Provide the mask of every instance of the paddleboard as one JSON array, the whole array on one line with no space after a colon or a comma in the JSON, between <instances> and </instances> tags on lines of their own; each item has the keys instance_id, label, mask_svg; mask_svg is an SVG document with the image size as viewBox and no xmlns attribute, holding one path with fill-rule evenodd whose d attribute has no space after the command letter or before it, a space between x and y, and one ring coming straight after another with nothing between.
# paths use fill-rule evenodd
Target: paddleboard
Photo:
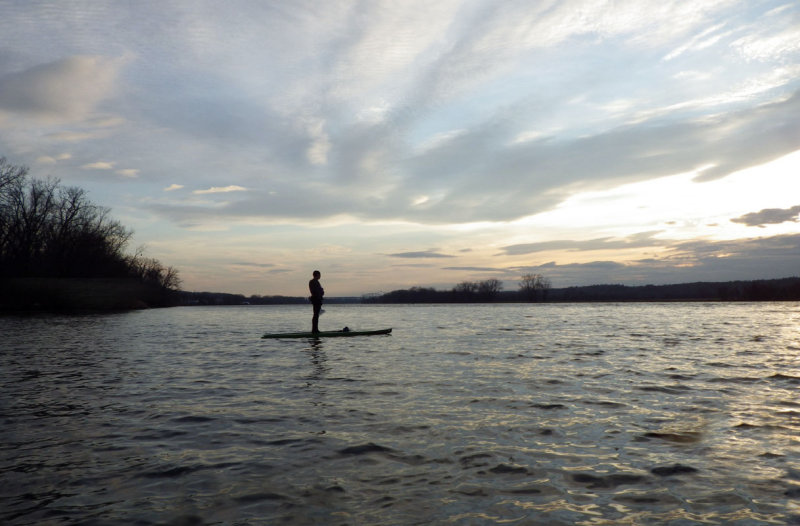
<instances>
[{"instance_id":1,"label":"paddleboard","mask_svg":"<svg viewBox=\"0 0 800 526\"><path fill-rule=\"evenodd\" d=\"M383 335L390 334L393 329L389 328L385 329L362 331L357 331L353 330L345 331L341 330L337 331L323 331L316 333L308 332L286 333L268 333L263 335L261 339L294 338L312 338L335 337L367 336L376 335Z\"/></svg>"}]
</instances>

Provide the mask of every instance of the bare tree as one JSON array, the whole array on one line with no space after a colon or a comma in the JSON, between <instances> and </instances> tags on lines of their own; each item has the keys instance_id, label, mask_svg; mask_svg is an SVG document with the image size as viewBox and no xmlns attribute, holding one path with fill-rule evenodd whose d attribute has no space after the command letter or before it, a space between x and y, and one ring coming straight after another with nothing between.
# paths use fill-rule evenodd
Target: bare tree
<instances>
[{"instance_id":1,"label":"bare tree","mask_svg":"<svg viewBox=\"0 0 800 526\"><path fill-rule=\"evenodd\" d=\"M456 301L465 302L473 301L478 289L478 284L470 281L463 281L455 286L452 290L453 296Z\"/></svg>"},{"instance_id":2,"label":"bare tree","mask_svg":"<svg viewBox=\"0 0 800 526\"><path fill-rule=\"evenodd\" d=\"M165 267L157 260L144 258L140 250L133 256L125 256L125 250L133 233L110 216L110 209L92 204L83 189L75 187L63 187L57 179L27 179L27 168L9 164L4 157L0 157L0 277L134 277L167 289L177 289L180 283L177 270L171 267Z\"/></svg>"},{"instance_id":3,"label":"bare tree","mask_svg":"<svg viewBox=\"0 0 800 526\"><path fill-rule=\"evenodd\" d=\"M521 279L519 287L521 292L527 301L532 302L538 301L540 295L544 301L545 300L551 287L551 281L540 274L526 274L521 277Z\"/></svg>"},{"instance_id":4,"label":"bare tree","mask_svg":"<svg viewBox=\"0 0 800 526\"><path fill-rule=\"evenodd\" d=\"M497 279L487 279L478 283L478 294L482 300L489 300L494 299L501 290L502 290L503 286L501 281Z\"/></svg>"},{"instance_id":5,"label":"bare tree","mask_svg":"<svg viewBox=\"0 0 800 526\"><path fill-rule=\"evenodd\" d=\"M0 157L0 197L4 196L4 189L8 186L20 186L26 178L28 172L28 168L24 166L19 166L8 163L6 157Z\"/></svg>"}]
</instances>

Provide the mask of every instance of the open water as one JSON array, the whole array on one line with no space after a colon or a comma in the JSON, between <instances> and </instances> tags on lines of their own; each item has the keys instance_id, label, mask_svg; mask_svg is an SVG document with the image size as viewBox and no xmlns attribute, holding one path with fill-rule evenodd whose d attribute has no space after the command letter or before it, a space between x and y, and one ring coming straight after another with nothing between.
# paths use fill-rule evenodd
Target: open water
<instances>
[{"instance_id":1,"label":"open water","mask_svg":"<svg viewBox=\"0 0 800 526\"><path fill-rule=\"evenodd\" d=\"M310 323L310 306L189 307L101 315L0 317L0 523L15 525L84 524L326 524L671 524L800 524L800 303L656 303L636 304L367 306L329 304L321 322L322 329L395 327L391 336L321 340L260 340L262 332L305 330Z\"/></svg>"}]
</instances>

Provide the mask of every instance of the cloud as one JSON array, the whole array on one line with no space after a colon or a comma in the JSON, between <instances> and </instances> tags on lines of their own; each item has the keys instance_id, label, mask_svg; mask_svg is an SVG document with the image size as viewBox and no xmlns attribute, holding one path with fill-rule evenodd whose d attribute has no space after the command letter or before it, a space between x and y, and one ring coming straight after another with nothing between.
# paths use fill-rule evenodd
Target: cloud
<instances>
[{"instance_id":1,"label":"cloud","mask_svg":"<svg viewBox=\"0 0 800 526\"><path fill-rule=\"evenodd\" d=\"M308 132L312 142L307 151L307 155L309 162L313 165L326 165L328 161L328 155L331 145L328 135L324 130L324 122L318 121L308 126Z\"/></svg>"},{"instance_id":2,"label":"cloud","mask_svg":"<svg viewBox=\"0 0 800 526\"><path fill-rule=\"evenodd\" d=\"M275 264L269 263L260 263L246 262L239 261L231 264L234 265L244 267L253 267L259 269L264 269L271 268L275 267Z\"/></svg>"},{"instance_id":3,"label":"cloud","mask_svg":"<svg viewBox=\"0 0 800 526\"><path fill-rule=\"evenodd\" d=\"M116 170L115 174L116 173L125 177L134 178L138 177L140 170L136 169L119 169L121 170Z\"/></svg>"},{"instance_id":4,"label":"cloud","mask_svg":"<svg viewBox=\"0 0 800 526\"><path fill-rule=\"evenodd\" d=\"M58 163L60 161L68 160L72 158L72 155L68 153L64 153L56 156L41 156L36 159L36 162L39 164L53 165Z\"/></svg>"},{"instance_id":5,"label":"cloud","mask_svg":"<svg viewBox=\"0 0 800 526\"><path fill-rule=\"evenodd\" d=\"M797 255L800 250L800 233L762 238L753 238L725 241L693 240L668 242L666 248L656 257L625 261L595 261L583 263L560 263L553 261L539 265L509 268L509 272L526 273L540 273L551 280L555 286L614 283L637 284L662 284L699 281L723 281L779 278L797 276Z\"/></svg>"},{"instance_id":6,"label":"cloud","mask_svg":"<svg viewBox=\"0 0 800 526\"><path fill-rule=\"evenodd\" d=\"M66 142L70 143L86 141L98 138L97 134L89 132L79 132L65 131L63 132L59 132L48 134L47 133L46 138L58 142Z\"/></svg>"},{"instance_id":7,"label":"cloud","mask_svg":"<svg viewBox=\"0 0 800 526\"><path fill-rule=\"evenodd\" d=\"M116 163L112 162L99 161L82 165L81 168L91 170L112 170Z\"/></svg>"},{"instance_id":8,"label":"cloud","mask_svg":"<svg viewBox=\"0 0 800 526\"><path fill-rule=\"evenodd\" d=\"M507 269L498 268L490 267L470 267L468 266L460 267L443 267L442 270L462 271L485 272L507 272Z\"/></svg>"},{"instance_id":9,"label":"cloud","mask_svg":"<svg viewBox=\"0 0 800 526\"><path fill-rule=\"evenodd\" d=\"M164 188L163 191L168 192L175 191L184 188L184 185L176 184L172 184L169 186Z\"/></svg>"},{"instance_id":10,"label":"cloud","mask_svg":"<svg viewBox=\"0 0 800 526\"><path fill-rule=\"evenodd\" d=\"M797 53L800 49L800 27L796 25L783 28L772 26L769 31L765 30L757 30L733 42L732 46L748 60L767 61L779 60ZM774 17L777 21L784 17L784 23L792 17L775 13Z\"/></svg>"},{"instance_id":11,"label":"cloud","mask_svg":"<svg viewBox=\"0 0 800 526\"><path fill-rule=\"evenodd\" d=\"M399 258L409 258L413 259L420 258L451 258L456 256L442 254L434 250L428 250L426 251L421 251L403 252L390 254L386 254L390 257Z\"/></svg>"},{"instance_id":12,"label":"cloud","mask_svg":"<svg viewBox=\"0 0 800 526\"><path fill-rule=\"evenodd\" d=\"M800 148L796 138L800 132L800 93L787 99L701 119L686 116L680 119L665 116L580 137L557 137L516 144L502 129L515 119L504 114L484 122L425 151L414 154L395 143L396 137L381 125L342 131L333 141L328 161L331 173L324 177L303 176L270 179L272 195L255 189L214 212L221 218L246 216L302 220L346 215L364 220L399 220L422 224L442 224L513 220L550 210L575 193L695 171L699 166L711 166L696 178L696 182L710 181L770 161ZM202 216L207 210L176 207L161 212L186 218L196 212ZM428 195L428 200L420 204L419 197Z\"/></svg>"},{"instance_id":13,"label":"cloud","mask_svg":"<svg viewBox=\"0 0 800 526\"><path fill-rule=\"evenodd\" d=\"M800 222L800 205L785 209L780 209L776 208L764 209L758 212L749 213L737 218L731 219L732 222L744 224L748 226L754 226L763 227L768 224L778 224L786 222Z\"/></svg>"},{"instance_id":14,"label":"cloud","mask_svg":"<svg viewBox=\"0 0 800 526\"><path fill-rule=\"evenodd\" d=\"M202 190L197 190L192 193L195 194L202 195L204 194L208 194L225 193L247 191L247 189L241 186L235 185L230 185L225 187L212 187L208 189Z\"/></svg>"},{"instance_id":15,"label":"cloud","mask_svg":"<svg viewBox=\"0 0 800 526\"><path fill-rule=\"evenodd\" d=\"M699 119L687 116L679 119L665 116L580 137L554 137L522 143L512 142L517 135L506 134L503 129L515 120L513 116L499 115L418 154L407 152L383 126L344 130L332 142L329 164L332 173L325 177L300 176L290 179L277 176L270 183L274 196L253 190L215 212L220 218L249 216L304 221L344 214L364 220L399 220L422 224L444 224L512 220L550 210L575 193L695 171L698 166L711 166L695 179L700 183L767 162L799 149L800 93L783 100ZM186 218L193 214L191 207L161 211ZM420 195L428 196L428 200L419 205ZM197 214L205 215L207 210L197 209Z\"/></svg>"},{"instance_id":16,"label":"cloud","mask_svg":"<svg viewBox=\"0 0 800 526\"><path fill-rule=\"evenodd\" d=\"M240 176L230 185L249 189L214 213L232 219L246 215L290 221L345 215L365 220L397 220L428 224L511 220L549 210L576 192L691 171L700 165L716 165L701 176L706 181L776 158L797 148L798 96L748 108L741 98L737 111L708 110L708 99L691 92L668 104L643 86L661 74L670 79L685 70L704 71L693 55L766 30L760 26L728 35L737 22L725 1L690 7L679 2L660 3L623 1L610 8L590 3L537 6L509 3L370 3L354 18L351 5L327 5L325 22L300 7L285 9L264 8L269 17L236 16L238 32L214 46L215 36L226 34L226 26L203 7L173 13L182 23L174 33L156 36L159 49L178 50L164 57L149 54L150 48L140 46L124 77L138 83L125 90L124 120L112 121L129 130L131 158L182 152L186 157L142 169L156 177L168 167L203 177L204 170L234 168ZM63 69L82 71L76 57L38 67L52 76ZM280 49L283 53L253 54L240 47L259 34L267 50ZM266 174L284 202L264 204ZM618 77L619 67L654 75L638 81ZM652 65L652 57L662 50L681 50L673 59ZM189 207L165 212L184 218L206 211ZM120 62L96 59L95 68L118 71ZM68 130L62 138L87 139L86 130ZM151 36L146 26L130 29ZM635 62L644 48L647 61ZM708 39L724 39L714 46ZM111 139L96 143L111 146Z\"/></svg>"},{"instance_id":17,"label":"cloud","mask_svg":"<svg viewBox=\"0 0 800 526\"><path fill-rule=\"evenodd\" d=\"M0 78L0 110L50 120L73 120L85 118L103 101L113 94L120 62L97 56L76 55L53 62L39 65L17 73L7 74Z\"/></svg>"},{"instance_id":18,"label":"cloud","mask_svg":"<svg viewBox=\"0 0 800 526\"><path fill-rule=\"evenodd\" d=\"M649 231L622 238L605 237L582 241L570 240L562 240L510 245L501 248L503 255L522 255L556 250L577 251L592 251L601 250L658 247L663 246L669 242L653 238L661 231Z\"/></svg>"}]
</instances>

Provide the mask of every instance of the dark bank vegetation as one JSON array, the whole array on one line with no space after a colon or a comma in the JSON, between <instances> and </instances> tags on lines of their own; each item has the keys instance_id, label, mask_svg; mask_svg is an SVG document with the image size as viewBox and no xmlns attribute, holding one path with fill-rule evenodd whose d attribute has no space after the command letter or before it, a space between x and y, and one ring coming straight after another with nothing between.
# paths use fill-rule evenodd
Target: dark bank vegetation
<instances>
[{"instance_id":1,"label":"dark bank vegetation","mask_svg":"<svg viewBox=\"0 0 800 526\"><path fill-rule=\"evenodd\" d=\"M189 306L258 305L284 305L295 304L310 305L309 301L307 297L295 297L279 295L249 295L215 292L195 292L181 291L179 294L179 300L181 305ZM325 304L342 303L359 303L361 298L355 297L332 297L325 300Z\"/></svg>"},{"instance_id":2,"label":"dark bank vegetation","mask_svg":"<svg viewBox=\"0 0 800 526\"><path fill-rule=\"evenodd\" d=\"M574 302L723 301L800 301L800 278L790 278L767 280L721 282L700 282L683 284L634 286L616 285L598 285L562 288L552 288L550 279L538 274L527 274L520 279L517 290L503 291L503 284L499 280L465 281L447 290L438 290L428 287L414 287L396 290L382 294L369 294L358 297L336 297L326 298L326 304L341 303L418 304L425 303L475 303ZM308 299L304 297L246 295L214 292L180 292L180 305L264 305L297 304L308 305Z\"/></svg>"},{"instance_id":3,"label":"dark bank vegetation","mask_svg":"<svg viewBox=\"0 0 800 526\"><path fill-rule=\"evenodd\" d=\"M229 305L262 305L285 304L308 304L308 299L301 297L291 297L278 295L272 296L266 296L256 295L246 296L242 294L238 294L215 292L195 292L181 291L179 294L180 304L188 306Z\"/></svg>"},{"instance_id":4,"label":"dark bank vegetation","mask_svg":"<svg viewBox=\"0 0 800 526\"><path fill-rule=\"evenodd\" d=\"M500 302L612 302L635 301L800 301L800 277L767 280L716 282L701 282L681 284L633 286L617 285L600 285L559 288L552 288L548 279L538 275L525 275L520 282L518 290L504 291L496 284L482 286L478 283L464 282L449 290L436 290L432 288L417 287L361 297L363 303L429 303Z\"/></svg>"},{"instance_id":5,"label":"dark bank vegetation","mask_svg":"<svg viewBox=\"0 0 800 526\"><path fill-rule=\"evenodd\" d=\"M8 163L5 157L0 157L0 309L9 310L44 309L120 309L150 306L168 306L176 303L180 280L176 269L162 265L158 260L145 257L141 249L128 255L125 251L133 233L111 217L109 209L90 203L85 191L77 187L63 186L58 179L37 179L28 177L28 168Z\"/></svg>"}]
</instances>

